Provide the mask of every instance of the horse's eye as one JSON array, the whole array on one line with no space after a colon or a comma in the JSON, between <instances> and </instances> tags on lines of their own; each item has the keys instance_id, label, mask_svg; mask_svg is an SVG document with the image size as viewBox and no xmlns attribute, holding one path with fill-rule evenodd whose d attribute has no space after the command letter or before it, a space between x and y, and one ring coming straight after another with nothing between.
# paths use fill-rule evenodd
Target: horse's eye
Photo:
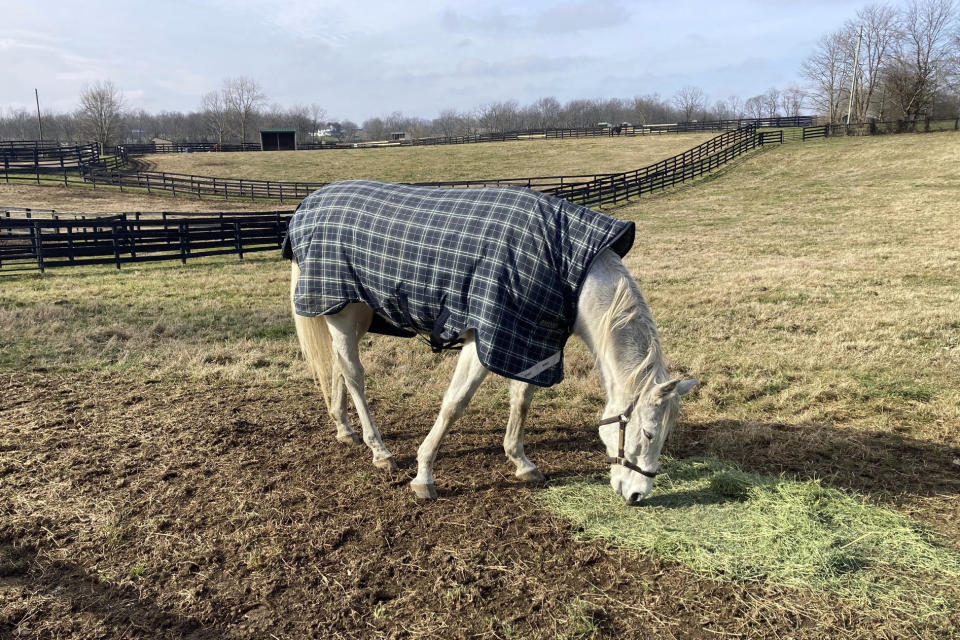
<instances>
[{"instance_id":1,"label":"horse's eye","mask_svg":"<svg viewBox=\"0 0 960 640\"><path fill-rule=\"evenodd\" d=\"M641 429L644 436L649 440L653 440L654 436L649 432L645 429Z\"/></svg>"}]
</instances>

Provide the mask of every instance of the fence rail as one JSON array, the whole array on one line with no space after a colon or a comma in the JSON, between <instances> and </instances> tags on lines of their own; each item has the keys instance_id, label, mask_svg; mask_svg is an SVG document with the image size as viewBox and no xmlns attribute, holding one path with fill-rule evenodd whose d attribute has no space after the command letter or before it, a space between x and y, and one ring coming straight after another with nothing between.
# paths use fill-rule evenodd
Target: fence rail
<instances>
[{"instance_id":1,"label":"fence rail","mask_svg":"<svg viewBox=\"0 0 960 640\"><path fill-rule=\"evenodd\" d=\"M179 259L184 263L190 258L229 254L236 254L242 260L244 253L278 249L281 244L293 211L256 212L239 216L235 212L209 213L159 212L147 215L141 212L114 214L88 218L60 219L53 211L49 219L18 217L0 217L0 273L38 268L42 273L47 268L74 265L114 264L118 270L125 263Z\"/></svg>"},{"instance_id":2,"label":"fence rail","mask_svg":"<svg viewBox=\"0 0 960 640\"><path fill-rule=\"evenodd\" d=\"M58 173L68 169L78 169L84 166L100 162L99 144L93 143L69 146L55 146L36 141L11 143L0 146L0 162L3 168L4 174L19 173L37 174L42 172L47 173Z\"/></svg>"},{"instance_id":3,"label":"fence rail","mask_svg":"<svg viewBox=\"0 0 960 640\"><path fill-rule=\"evenodd\" d=\"M200 199L204 196L256 200L261 199L269 200L276 199L282 203L286 200L300 200L327 183L290 182L225 178L161 172L109 170L96 167L82 169L82 179L95 187L99 185L116 186L122 191L125 187L145 190L148 194L156 191L195 196Z\"/></svg>"},{"instance_id":4,"label":"fence rail","mask_svg":"<svg viewBox=\"0 0 960 640\"><path fill-rule=\"evenodd\" d=\"M607 175L592 181L544 191L553 195L587 206L600 206L612 204L690 180L711 171L741 155L756 148L771 144L783 143L782 131L758 132L755 127L749 126L722 134L681 154L637 170Z\"/></svg>"}]
</instances>

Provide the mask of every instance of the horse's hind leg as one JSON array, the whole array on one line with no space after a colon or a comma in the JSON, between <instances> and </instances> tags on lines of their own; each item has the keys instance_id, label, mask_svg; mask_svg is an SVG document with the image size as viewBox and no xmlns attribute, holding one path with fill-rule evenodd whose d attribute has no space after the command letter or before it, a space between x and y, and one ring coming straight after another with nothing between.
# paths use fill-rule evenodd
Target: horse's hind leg
<instances>
[{"instance_id":1,"label":"horse's hind leg","mask_svg":"<svg viewBox=\"0 0 960 640\"><path fill-rule=\"evenodd\" d=\"M444 395L440 412L434 425L418 450L418 473L411 483L411 487L420 499L433 499L437 497L434 485L433 466L440 443L454 421L461 416L488 372L482 365L477 355L476 348L472 335L467 335L452 380Z\"/></svg>"},{"instance_id":2,"label":"horse's hind leg","mask_svg":"<svg viewBox=\"0 0 960 640\"><path fill-rule=\"evenodd\" d=\"M396 466L391 453L384 445L380 434L371 417L364 390L364 369L359 358L359 339L371 322L368 316L373 313L366 305L352 304L339 313L327 317L333 351L342 375L342 380L350 394L356 408L362 426L363 440L372 451L374 465L380 468L394 470Z\"/></svg>"},{"instance_id":3,"label":"horse's hind leg","mask_svg":"<svg viewBox=\"0 0 960 640\"><path fill-rule=\"evenodd\" d=\"M333 376L330 403L330 411L336 425L337 430L336 439L343 444L362 444L361 437L350 427L347 409L347 389L341 368L339 364L339 359L335 359L333 367Z\"/></svg>"},{"instance_id":4,"label":"horse's hind leg","mask_svg":"<svg viewBox=\"0 0 960 640\"><path fill-rule=\"evenodd\" d=\"M537 387L530 384L514 380L510 386L510 415L503 444L508 459L516 465L515 477L525 482L538 483L546 479L532 462L526 457L524 449L524 424L530 404Z\"/></svg>"}]
</instances>

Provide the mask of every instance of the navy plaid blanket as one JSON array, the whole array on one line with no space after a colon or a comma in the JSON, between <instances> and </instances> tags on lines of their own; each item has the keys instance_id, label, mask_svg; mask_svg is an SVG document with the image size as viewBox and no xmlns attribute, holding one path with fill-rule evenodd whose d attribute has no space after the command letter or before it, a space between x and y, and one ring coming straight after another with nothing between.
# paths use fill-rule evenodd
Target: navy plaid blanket
<instances>
[{"instance_id":1,"label":"navy plaid blanket","mask_svg":"<svg viewBox=\"0 0 960 640\"><path fill-rule=\"evenodd\" d=\"M481 364L497 374L547 387L563 379L563 347L573 328L580 291L589 266L600 252L608 247L622 256L632 247L635 225L526 188L444 189L348 180L323 187L303 200L290 222L283 253L286 258L295 258L302 272L294 292L294 309L299 316L333 315L350 302L364 302L376 312L371 332L408 336L428 334L435 349L452 346L465 331L474 329Z\"/></svg>"}]
</instances>

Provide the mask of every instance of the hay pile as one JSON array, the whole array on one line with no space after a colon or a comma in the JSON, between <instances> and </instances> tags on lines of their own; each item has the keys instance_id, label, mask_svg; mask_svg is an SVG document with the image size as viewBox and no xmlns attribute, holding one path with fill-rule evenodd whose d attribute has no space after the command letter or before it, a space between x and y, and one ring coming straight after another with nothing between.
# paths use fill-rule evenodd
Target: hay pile
<instances>
[{"instance_id":1,"label":"hay pile","mask_svg":"<svg viewBox=\"0 0 960 640\"><path fill-rule=\"evenodd\" d=\"M860 497L809 481L797 481L747 473L715 459L664 460L664 472L641 507L629 508L603 483L579 482L552 487L542 494L549 508L578 524L584 538L603 538L620 547L644 551L685 565L702 575L730 581L762 581L791 588L826 591L867 610L897 611L906 618L921 621L943 617L960 606L960 554L942 545L930 531L904 515L868 504Z\"/></svg>"}]
</instances>

